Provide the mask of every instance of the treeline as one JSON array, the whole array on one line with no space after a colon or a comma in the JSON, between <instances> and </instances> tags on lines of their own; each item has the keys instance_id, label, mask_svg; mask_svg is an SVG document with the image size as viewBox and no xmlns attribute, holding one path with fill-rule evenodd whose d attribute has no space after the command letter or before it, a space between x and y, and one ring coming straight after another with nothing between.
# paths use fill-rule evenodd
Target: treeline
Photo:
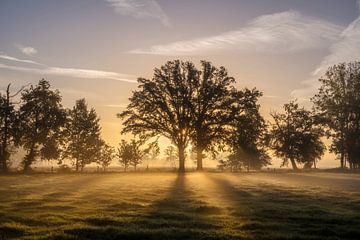
<instances>
[{"instance_id":1,"label":"treeline","mask_svg":"<svg viewBox=\"0 0 360 240\"><path fill-rule=\"evenodd\" d=\"M49 82L43 79L37 85L23 88L12 95L9 85L5 93L0 95L0 166L2 171L7 171L10 163L11 156L17 148L23 148L26 153L21 162L24 171L29 171L34 163L39 160L57 160L61 166L66 158L71 160L76 171L82 171L87 164L96 163L105 170L116 157L126 170L130 166L137 167L142 161L156 158L161 153L157 141L161 136L169 139L176 148L168 147L165 151L166 158L174 166L178 165L180 172L185 171L186 153L190 146L196 158L197 171L203 169L203 158L209 156L216 158L219 152L228 152L228 157L219 160L219 168L235 170L246 169L259 169L270 164L269 149L277 157L283 159L283 165L290 163L294 170L301 164L305 168L314 167L326 150L322 138L327 137L333 140L329 150L339 156L341 167L360 168L360 62L343 63L329 68L325 75L320 79L321 86L318 93L312 98L313 106L311 112L294 101L285 104L282 113L271 113L272 121L265 121L259 112L261 92L256 89L237 89L235 79L229 75L225 67L215 67L210 62L202 61L198 70L193 63L175 60L155 69L152 79L138 78L138 90L134 91L126 110L117 115L123 120L123 134L131 133L135 138L129 141L122 140L116 150L104 142L100 135L101 129L98 116L93 108L89 109L84 99L77 100L73 109L65 109L61 103L62 98L58 90L51 90ZM20 103L15 103L14 98L20 93ZM173 161L178 157L178 164Z\"/></svg>"},{"instance_id":2,"label":"treeline","mask_svg":"<svg viewBox=\"0 0 360 240\"><path fill-rule=\"evenodd\" d=\"M75 106L71 109L64 109L61 103L62 98L58 90L52 90L48 81L41 79L37 85L32 85L27 88L23 88L18 92L14 94L10 94L10 83L8 86L5 94L0 95L0 124L1 128L0 159L0 167L5 173L9 168L11 156L18 147L24 149L26 153L21 162L22 169L26 172L31 171L31 166L38 160L57 160L60 166L64 159L71 159L75 167L76 171L80 171L88 164L95 162L104 167L108 165L107 159L113 154L114 150L101 139L100 134L100 130L99 119L94 109L88 109L87 105L84 99L77 100ZM16 105L14 97L20 93L20 103Z\"/></svg>"},{"instance_id":3,"label":"treeline","mask_svg":"<svg viewBox=\"0 0 360 240\"><path fill-rule=\"evenodd\" d=\"M176 60L168 62L159 68L155 68L152 79L138 78L139 89L134 91L126 110L117 116L124 120L123 133L131 133L143 139L149 139L160 136L166 137L177 147L179 166L179 171L185 171L185 150L190 145L196 149L197 170L202 170L202 161L205 152L215 155L220 151L229 152L229 157L219 160L219 167L233 170L242 169L258 169L270 163L269 150L273 151L274 155L282 159L285 166L290 162L294 170L298 168L298 164L302 164L304 168L316 167L316 163L326 151L322 137L331 138L332 143L329 149L339 157L342 168L347 167L352 168L360 168L360 62L342 63L329 68L326 73L320 80L321 86L318 93L311 99L314 108L310 111L299 105L295 100L284 105L282 113L271 113L272 121L267 123L259 112L259 105L258 100L263 94L256 89L246 89L238 90L235 86L235 79L229 75L225 67L215 67L210 62L202 61L198 70L193 63Z\"/></svg>"}]
</instances>

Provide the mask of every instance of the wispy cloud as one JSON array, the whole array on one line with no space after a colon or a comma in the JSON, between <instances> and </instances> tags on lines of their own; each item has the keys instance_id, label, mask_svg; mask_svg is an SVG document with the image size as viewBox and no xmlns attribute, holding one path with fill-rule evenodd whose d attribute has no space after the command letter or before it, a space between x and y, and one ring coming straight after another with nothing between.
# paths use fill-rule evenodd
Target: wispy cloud
<instances>
[{"instance_id":1,"label":"wispy cloud","mask_svg":"<svg viewBox=\"0 0 360 240\"><path fill-rule=\"evenodd\" d=\"M176 55L192 55L211 51L224 50L231 50L235 49L252 51L273 52L279 53L284 52L292 52L301 50L325 47L337 39L342 27L323 20L305 16L295 11L286 11L269 15L265 15L258 17L251 21L244 27L239 30L227 32L214 36L184 41L179 41L163 45L156 45L149 48L132 50L130 53L139 54Z\"/></svg>"},{"instance_id":2,"label":"wispy cloud","mask_svg":"<svg viewBox=\"0 0 360 240\"><path fill-rule=\"evenodd\" d=\"M348 25L345 30L341 33L338 41L331 45L330 50L330 54L324 57L320 64L316 68L311 75L309 79L303 82L304 87L292 91L292 96L301 99L308 99L316 93L319 87L318 79L323 75L330 66L343 62L356 61L360 61L360 17L359 17Z\"/></svg>"},{"instance_id":3,"label":"wispy cloud","mask_svg":"<svg viewBox=\"0 0 360 240\"><path fill-rule=\"evenodd\" d=\"M109 105L105 105L105 107L116 108L126 108L127 106L127 104L107 104Z\"/></svg>"},{"instance_id":4,"label":"wispy cloud","mask_svg":"<svg viewBox=\"0 0 360 240\"><path fill-rule=\"evenodd\" d=\"M0 52L0 59L8 60L9 61L13 61L21 63L26 63L39 65L43 65L43 64L30 60L24 59L20 59L10 56L9 56L5 54L1 54Z\"/></svg>"},{"instance_id":5,"label":"wispy cloud","mask_svg":"<svg viewBox=\"0 0 360 240\"><path fill-rule=\"evenodd\" d=\"M17 48L24 54L29 56L32 55L36 54L38 52L37 49L36 49L33 47L28 46L24 46L20 44L15 44L16 48Z\"/></svg>"},{"instance_id":6,"label":"wispy cloud","mask_svg":"<svg viewBox=\"0 0 360 240\"><path fill-rule=\"evenodd\" d=\"M127 82L136 83L136 77L131 75L114 72L97 70L89 69L73 68L57 67L53 67L43 64L29 60L20 59L5 55L0 55L0 58L7 60L14 61L20 63L29 63L44 66L40 68L26 67L13 65L9 65L0 63L0 68L5 69L16 71L26 72L35 74L46 75L53 75L71 77L75 78L96 79L106 79Z\"/></svg>"},{"instance_id":7,"label":"wispy cloud","mask_svg":"<svg viewBox=\"0 0 360 240\"><path fill-rule=\"evenodd\" d=\"M164 26L171 26L170 22L168 17L156 0L106 0L114 9L116 13L129 16L140 19L144 19L153 18L160 20Z\"/></svg>"}]
</instances>

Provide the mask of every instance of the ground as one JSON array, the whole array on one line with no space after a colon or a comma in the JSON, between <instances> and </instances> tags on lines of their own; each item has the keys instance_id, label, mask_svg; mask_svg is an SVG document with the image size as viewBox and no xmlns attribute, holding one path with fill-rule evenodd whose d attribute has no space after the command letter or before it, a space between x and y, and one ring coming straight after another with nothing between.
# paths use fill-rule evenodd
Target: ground
<instances>
[{"instance_id":1,"label":"ground","mask_svg":"<svg viewBox=\"0 0 360 240\"><path fill-rule=\"evenodd\" d=\"M277 173L189 173L180 175L173 173L105 173L101 174L44 174L0 176L0 239L360 239L360 175L352 174L318 173L305 174Z\"/></svg>"}]
</instances>

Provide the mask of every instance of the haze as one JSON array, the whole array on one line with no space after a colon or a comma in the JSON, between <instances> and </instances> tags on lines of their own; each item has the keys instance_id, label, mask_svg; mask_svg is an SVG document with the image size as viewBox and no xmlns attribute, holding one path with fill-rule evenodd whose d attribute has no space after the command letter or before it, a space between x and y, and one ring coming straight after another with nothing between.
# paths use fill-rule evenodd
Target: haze
<instances>
[{"instance_id":1,"label":"haze","mask_svg":"<svg viewBox=\"0 0 360 240\"><path fill-rule=\"evenodd\" d=\"M350 61L359 60L360 48L360 33L359 6L357 1L320 0L314 1L292 0L247 0L205 1L118 0L96 1L31 1L3 0L0 5L0 88L3 92L9 82L14 90L29 83L36 84L41 78L45 78L51 82L52 87L60 90L65 107L72 107L77 99L84 97L96 110L101 119L102 133L105 140L115 147L120 142L121 121L115 117L128 103L128 99L137 87L136 78L140 76L150 78L154 69L169 60L178 59L192 61L197 64L204 58L217 66L226 66L230 75L236 78L238 87L256 87L265 94L261 99L261 112L267 119L270 111L279 110L283 104L294 98L298 99L301 104L309 106L309 98L317 91L319 78L330 65ZM337 167L338 163L333 155L326 154L319 163L319 167ZM278 167L280 162L273 160L273 166ZM205 165L211 166L217 163L208 161Z\"/></svg>"}]
</instances>

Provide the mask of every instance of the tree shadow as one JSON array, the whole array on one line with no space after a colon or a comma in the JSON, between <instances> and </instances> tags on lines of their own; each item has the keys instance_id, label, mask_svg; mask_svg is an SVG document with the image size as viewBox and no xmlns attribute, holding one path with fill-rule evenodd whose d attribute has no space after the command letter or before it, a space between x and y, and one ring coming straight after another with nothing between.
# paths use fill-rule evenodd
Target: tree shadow
<instances>
[{"instance_id":1,"label":"tree shadow","mask_svg":"<svg viewBox=\"0 0 360 240\"><path fill-rule=\"evenodd\" d=\"M117 220L106 218L91 219L91 222L88 221L86 226L83 227L70 229L65 231L66 235L59 236L58 239L68 239L65 237L80 239L161 239L230 239L227 235L221 232L221 227L213 216L217 214L219 210L198 199L196 191L187 185L186 174L178 174L166 197L149 205L146 209L133 219L129 221Z\"/></svg>"},{"instance_id":2,"label":"tree shadow","mask_svg":"<svg viewBox=\"0 0 360 240\"><path fill-rule=\"evenodd\" d=\"M243 184L240 186L235 186L230 180L218 177L210 176L209 178L223 190L222 197L232 203L232 207L230 214L243 223L236 228L250 238L255 239L357 239L360 234L360 214L357 210L359 206L353 205L343 205L347 201L351 201L341 196L321 196L321 193L317 193L306 192L293 188L282 188L278 186L270 184L258 183L255 190L253 185Z\"/></svg>"},{"instance_id":3,"label":"tree shadow","mask_svg":"<svg viewBox=\"0 0 360 240\"><path fill-rule=\"evenodd\" d=\"M11 188L2 190L7 193L0 197L2 203L0 207L0 239L6 239L14 237L18 238L33 235L41 232L44 227L54 228L65 225L70 221L74 212L79 207L73 202L77 200L73 197L99 180L97 177L79 177L74 175L74 178L66 182L62 181L57 181L58 178L62 179L64 176L60 175L53 179L41 179L41 176L37 175L28 179L29 185L16 185Z\"/></svg>"}]
</instances>

